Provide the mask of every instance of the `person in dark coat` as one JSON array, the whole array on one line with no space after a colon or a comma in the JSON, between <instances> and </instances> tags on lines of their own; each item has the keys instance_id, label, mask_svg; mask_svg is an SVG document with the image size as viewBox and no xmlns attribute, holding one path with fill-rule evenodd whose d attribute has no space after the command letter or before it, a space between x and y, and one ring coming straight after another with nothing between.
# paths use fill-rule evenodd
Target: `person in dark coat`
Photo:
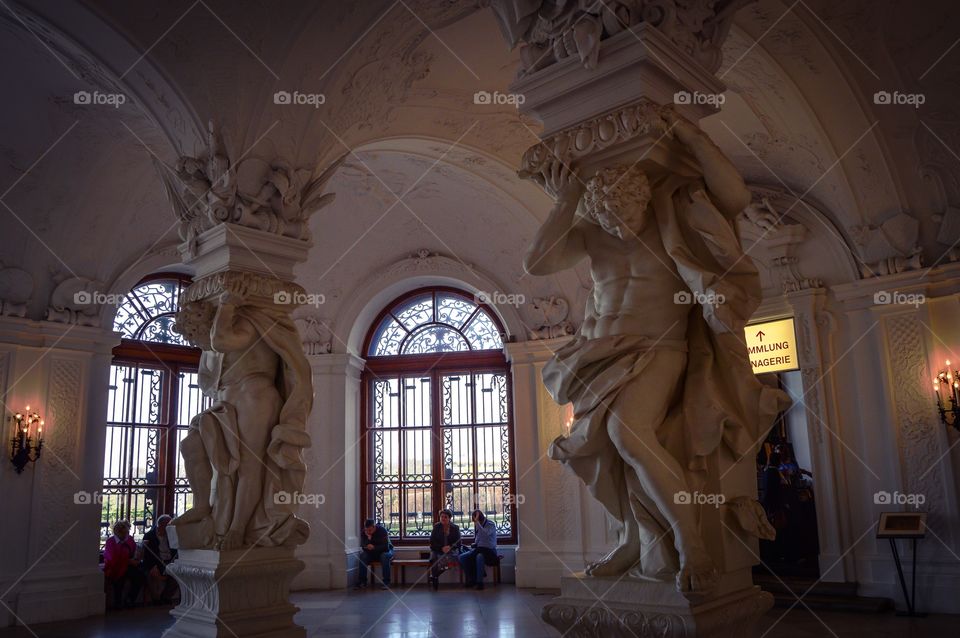
<instances>
[{"instance_id":1,"label":"person in dark coat","mask_svg":"<svg viewBox=\"0 0 960 638\"><path fill-rule=\"evenodd\" d=\"M360 537L361 550L358 556L360 566L358 582L355 589L366 587L368 578L369 565L374 562L380 561L382 572L382 580L381 589L388 589L391 581L391 561L393 557L393 548L387 529L372 519L367 519L361 532Z\"/></svg>"},{"instance_id":2,"label":"person in dark coat","mask_svg":"<svg viewBox=\"0 0 960 638\"><path fill-rule=\"evenodd\" d=\"M460 533L458 526L451 522L452 512L448 509L444 509L439 514L440 521L434 527L431 535L430 546L431 551L430 560L431 565L427 579L436 591L439 586L439 575L458 560Z\"/></svg>"},{"instance_id":3,"label":"person in dark coat","mask_svg":"<svg viewBox=\"0 0 960 638\"><path fill-rule=\"evenodd\" d=\"M171 519L169 515L164 514L158 517L154 527L147 531L142 539L143 555L141 566L146 578L148 590L153 599L168 604L172 602L179 592L177 583L172 577L166 574L166 567L177 558L177 550L171 547L165 530Z\"/></svg>"}]
</instances>

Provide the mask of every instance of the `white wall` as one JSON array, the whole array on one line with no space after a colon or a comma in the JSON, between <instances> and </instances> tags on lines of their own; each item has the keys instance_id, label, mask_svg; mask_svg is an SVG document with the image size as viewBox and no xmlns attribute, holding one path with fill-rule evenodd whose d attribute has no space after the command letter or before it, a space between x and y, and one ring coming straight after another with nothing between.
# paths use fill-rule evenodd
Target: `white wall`
<instances>
[{"instance_id":1,"label":"white wall","mask_svg":"<svg viewBox=\"0 0 960 638\"><path fill-rule=\"evenodd\" d=\"M40 458L18 475L10 462L0 463L0 520L0 546L4 547L4 559L0 565L0 591L4 592L0 614L2 625L36 623L102 613L104 608L103 577L98 567L99 506L75 503L74 496L77 491L98 492L102 483L108 375L112 348L120 340L114 333L91 328L4 317L0 318L0 389L4 396L3 441L7 446L12 435L10 413L29 405L45 419L44 444Z\"/></svg>"}]
</instances>

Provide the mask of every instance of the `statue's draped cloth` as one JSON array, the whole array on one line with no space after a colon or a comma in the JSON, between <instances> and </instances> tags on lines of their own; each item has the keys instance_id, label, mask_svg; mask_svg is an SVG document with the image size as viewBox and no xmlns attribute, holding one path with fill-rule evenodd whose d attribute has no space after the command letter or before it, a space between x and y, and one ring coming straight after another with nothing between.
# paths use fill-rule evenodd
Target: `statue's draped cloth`
<instances>
[{"instance_id":1,"label":"statue's draped cloth","mask_svg":"<svg viewBox=\"0 0 960 638\"><path fill-rule=\"evenodd\" d=\"M295 325L286 313L249 305L238 307L236 317L249 321L255 328L260 339L278 355L281 361L277 385L282 401L278 422L272 428L269 443L262 461L265 466L262 497L247 527L246 538L259 546L294 545L303 543L309 534L309 524L295 516L295 507L290 498L278 503L274 496L281 491L292 495L302 490L306 469L302 456L302 449L310 446L310 438L306 430L306 421L312 406L311 369L302 352L302 345ZM216 400L208 409L195 416L192 425L203 437L215 475L211 496L215 530L218 535L224 535L232 518L241 445L236 410L232 404ZM220 370L212 375L201 370L200 385L208 395L215 396Z\"/></svg>"},{"instance_id":2,"label":"statue's draped cloth","mask_svg":"<svg viewBox=\"0 0 960 638\"><path fill-rule=\"evenodd\" d=\"M542 378L547 389L559 404L573 403L574 421L568 437L560 436L549 446L549 456L568 465L584 482L591 492L617 520L623 521L630 512L621 512L620 494L624 489L625 465L607 432L610 409L620 392L641 374L658 348L686 349L688 353L682 393L657 432L658 439L690 472L705 469L706 457L724 443L738 458L747 453L778 412L790 403L785 393L760 383L752 372L742 330L761 300L760 278L750 258L744 254L733 225L709 199L702 181L673 175L653 182L651 204L666 250L684 283L696 295L723 295L723 303L715 307L699 306L690 314L685 345L682 341L657 340L657 336L619 335L588 339L579 334L545 365ZM645 391L658 392L655 378Z\"/></svg>"}]
</instances>

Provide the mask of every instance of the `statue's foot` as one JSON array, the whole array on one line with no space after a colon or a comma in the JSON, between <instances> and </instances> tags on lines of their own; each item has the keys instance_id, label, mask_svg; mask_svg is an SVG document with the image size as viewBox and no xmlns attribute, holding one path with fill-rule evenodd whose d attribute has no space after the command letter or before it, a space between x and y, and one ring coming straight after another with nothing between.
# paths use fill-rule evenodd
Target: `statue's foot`
<instances>
[{"instance_id":1,"label":"statue's foot","mask_svg":"<svg viewBox=\"0 0 960 638\"><path fill-rule=\"evenodd\" d=\"M236 530L230 529L220 542L220 550L229 550L242 548L244 545L244 532L241 530Z\"/></svg>"},{"instance_id":2,"label":"statue's foot","mask_svg":"<svg viewBox=\"0 0 960 638\"><path fill-rule=\"evenodd\" d=\"M719 573L708 553L703 549L698 549L681 557L681 567L676 577L676 585L679 592L708 592L715 588L719 580Z\"/></svg>"},{"instance_id":3,"label":"statue's foot","mask_svg":"<svg viewBox=\"0 0 960 638\"><path fill-rule=\"evenodd\" d=\"M210 516L211 512L210 508L204 507L193 507L171 521L170 524L175 526L178 525L184 525L192 523L197 523Z\"/></svg>"},{"instance_id":4,"label":"statue's foot","mask_svg":"<svg viewBox=\"0 0 960 638\"><path fill-rule=\"evenodd\" d=\"M618 576L626 572L640 560L641 554L641 546L639 541L627 541L613 550L603 558L589 565L585 571L586 575L594 577L613 576Z\"/></svg>"}]
</instances>

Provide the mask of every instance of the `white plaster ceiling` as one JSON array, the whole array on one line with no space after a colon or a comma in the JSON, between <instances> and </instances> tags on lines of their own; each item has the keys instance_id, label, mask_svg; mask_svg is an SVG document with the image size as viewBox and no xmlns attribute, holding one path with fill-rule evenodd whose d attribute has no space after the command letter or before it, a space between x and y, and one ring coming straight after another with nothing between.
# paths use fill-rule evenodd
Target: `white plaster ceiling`
<instances>
[{"instance_id":1,"label":"white plaster ceiling","mask_svg":"<svg viewBox=\"0 0 960 638\"><path fill-rule=\"evenodd\" d=\"M154 156L170 164L178 153L199 151L201 123L213 117L222 124L231 154L279 155L318 169L354 149L330 185L339 200L313 222L317 248L299 273L306 285L345 290L374 269L423 248L473 262L505 285L530 285L529 292L578 296L582 273L541 281L520 280L521 249L550 203L511 173L523 151L536 141L536 125L511 108L473 105L474 91L508 90L518 55L507 50L491 16L472 2L350 2L282 3L173 1L151 6L117 0L98 0L64 7L12 1L18 15L37 14L63 41L26 29L11 14L0 20L3 86L16 88L14 99L4 101L0 145L3 200L26 225L0 207L0 246L5 264L26 266L40 286L30 314L41 316L53 278L72 272L112 284L153 246L168 250L175 238L168 231L173 221L153 165ZM722 112L703 125L751 181L792 190L813 202L847 243L853 226L875 225L902 211L921 220L921 245L929 264L946 248L937 242L938 214L960 202L956 176L960 138L954 95L958 48L950 52L949 3L930 0L922 11L904 2L885 3L812 1L788 11L793 3L763 0L741 11L725 47L728 99ZM929 110L878 108L869 100L876 89L918 86L928 93ZM80 108L71 101L74 91L109 87L114 83L138 98L116 110ZM323 92L328 101L319 109L274 105L273 92L284 89ZM327 273L323 274L390 203L426 172L405 200L422 222L399 204ZM916 79L946 50L947 54L919 84Z\"/></svg>"},{"instance_id":2,"label":"white plaster ceiling","mask_svg":"<svg viewBox=\"0 0 960 638\"><path fill-rule=\"evenodd\" d=\"M573 315L579 319L585 296L586 273L573 271L550 277L531 277L522 271L522 256L550 203L538 187L517 179L503 163L482 153L435 140L395 139L358 150L348 157L329 185L338 198L311 223L315 245L307 262L297 268L298 280L310 293L324 296L326 304L319 312L329 318L335 317L345 300L372 274L422 250L449 257L498 284L497 289L486 292L521 295L527 299L561 293L575 305ZM344 341L351 326L335 326L337 337ZM533 317L522 316L533 329Z\"/></svg>"}]
</instances>

